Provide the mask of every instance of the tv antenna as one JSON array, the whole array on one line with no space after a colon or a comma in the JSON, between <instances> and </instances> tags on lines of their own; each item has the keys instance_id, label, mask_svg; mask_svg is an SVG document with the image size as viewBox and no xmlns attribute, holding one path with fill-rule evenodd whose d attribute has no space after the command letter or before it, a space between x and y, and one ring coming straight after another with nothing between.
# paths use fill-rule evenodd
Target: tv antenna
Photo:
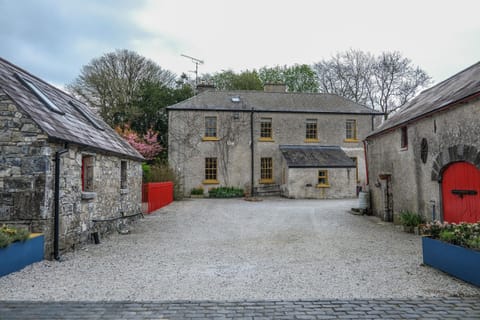
<instances>
[{"instance_id":1,"label":"tv antenna","mask_svg":"<svg viewBox=\"0 0 480 320\"><path fill-rule=\"evenodd\" d=\"M198 65L200 64L204 64L204 61L184 54L181 54L181 56L186 58L191 59L191 60L195 65L195 71L190 71L195 73L195 86L199 85L198 84Z\"/></svg>"}]
</instances>

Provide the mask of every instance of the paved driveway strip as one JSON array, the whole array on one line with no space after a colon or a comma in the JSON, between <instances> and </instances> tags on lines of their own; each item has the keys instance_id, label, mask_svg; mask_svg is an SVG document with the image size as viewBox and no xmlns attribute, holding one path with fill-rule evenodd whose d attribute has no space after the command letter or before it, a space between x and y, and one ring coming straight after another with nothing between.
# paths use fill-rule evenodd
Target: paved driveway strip
<instances>
[{"instance_id":1,"label":"paved driveway strip","mask_svg":"<svg viewBox=\"0 0 480 320\"><path fill-rule=\"evenodd\" d=\"M86 319L224 319L371 319L442 319L475 320L480 319L480 302L478 298L439 298L435 299L394 299L372 300L306 300L284 301L280 300L262 301L192 301L146 302L54 302L47 303L33 302L0 302L0 318L4 320L45 319L71 319L75 320Z\"/></svg>"},{"instance_id":2,"label":"paved driveway strip","mask_svg":"<svg viewBox=\"0 0 480 320\"><path fill-rule=\"evenodd\" d=\"M65 262L44 261L0 279L0 300L75 301L155 301L178 300L257 300L270 299L285 300L308 299L349 299L438 297L461 296L480 296L480 290L428 267L421 266L422 258L420 237L398 231L395 227L370 217L353 216L347 211L357 204L357 200L297 201L282 199L270 199L260 202L249 202L242 200L199 200L176 202L137 223L130 235L115 235L98 245L92 245L65 256Z\"/></svg>"}]
</instances>

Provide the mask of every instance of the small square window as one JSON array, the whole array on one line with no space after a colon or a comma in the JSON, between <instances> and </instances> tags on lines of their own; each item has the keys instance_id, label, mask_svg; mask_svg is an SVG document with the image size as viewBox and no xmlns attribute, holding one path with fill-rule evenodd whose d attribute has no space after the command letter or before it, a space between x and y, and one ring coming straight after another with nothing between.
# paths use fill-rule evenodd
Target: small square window
<instances>
[{"instance_id":1,"label":"small square window","mask_svg":"<svg viewBox=\"0 0 480 320\"><path fill-rule=\"evenodd\" d=\"M94 157L90 155L83 155L82 158L82 191L87 192L93 192L94 190Z\"/></svg>"},{"instance_id":2,"label":"small square window","mask_svg":"<svg viewBox=\"0 0 480 320\"><path fill-rule=\"evenodd\" d=\"M127 189L128 185L127 184L127 161L121 161L121 165L120 180L120 188L123 189Z\"/></svg>"},{"instance_id":3,"label":"small square window","mask_svg":"<svg viewBox=\"0 0 480 320\"><path fill-rule=\"evenodd\" d=\"M329 187L328 172L327 170L319 170L318 173L318 182L317 187Z\"/></svg>"}]
</instances>

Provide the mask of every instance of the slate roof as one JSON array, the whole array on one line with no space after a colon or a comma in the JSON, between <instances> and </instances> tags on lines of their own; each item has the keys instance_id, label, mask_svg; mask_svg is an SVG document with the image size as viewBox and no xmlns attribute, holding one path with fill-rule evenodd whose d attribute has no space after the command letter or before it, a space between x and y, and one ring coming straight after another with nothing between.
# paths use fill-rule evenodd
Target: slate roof
<instances>
[{"instance_id":1,"label":"slate roof","mask_svg":"<svg viewBox=\"0 0 480 320\"><path fill-rule=\"evenodd\" d=\"M88 106L66 93L5 60L0 57L0 90L4 91L17 106L26 112L41 129L51 138L74 143L130 157L135 159L143 160L142 156L100 118L91 111ZM62 113L53 112L21 79L28 81L38 88Z\"/></svg>"},{"instance_id":2,"label":"slate roof","mask_svg":"<svg viewBox=\"0 0 480 320\"><path fill-rule=\"evenodd\" d=\"M434 86L422 92L403 107L369 135L367 138L412 121L427 114L435 112L448 106L465 99L471 97L480 93L480 62L477 63Z\"/></svg>"},{"instance_id":3,"label":"slate roof","mask_svg":"<svg viewBox=\"0 0 480 320\"><path fill-rule=\"evenodd\" d=\"M282 154L286 161L289 168L355 168L355 163L345 153L339 146L325 146L303 145L280 145L279 147Z\"/></svg>"},{"instance_id":4,"label":"slate roof","mask_svg":"<svg viewBox=\"0 0 480 320\"><path fill-rule=\"evenodd\" d=\"M191 98L168 107L168 110L200 110L235 111L250 111L253 107L256 111L271 112L294 112L301 113L366 114L381 114L381 113L334 94L294 93L280 93L257 91L218 91L210 90L199 94ZM238 102L232 101L232 98L239 98Z\"/></svg>"}]
</instances>

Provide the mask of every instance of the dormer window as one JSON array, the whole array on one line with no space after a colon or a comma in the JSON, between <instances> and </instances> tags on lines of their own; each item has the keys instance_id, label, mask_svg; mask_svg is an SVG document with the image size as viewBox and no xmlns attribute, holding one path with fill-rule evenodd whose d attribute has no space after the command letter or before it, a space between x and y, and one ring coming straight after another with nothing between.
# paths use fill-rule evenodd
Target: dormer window
<instances>
[{"instance_id":1,"label":"dormer window","mask_svg":"<svg viewBox=\"0 0 480 320\"><path fill-rule=\"evenodd\" d=\"M31 90L42 102L49 109L54 112L63 115L66 114L59 108L38 88L31 82L28 80L17 74L17 76L21 82Z\"/></svg>"}]
</instances>

